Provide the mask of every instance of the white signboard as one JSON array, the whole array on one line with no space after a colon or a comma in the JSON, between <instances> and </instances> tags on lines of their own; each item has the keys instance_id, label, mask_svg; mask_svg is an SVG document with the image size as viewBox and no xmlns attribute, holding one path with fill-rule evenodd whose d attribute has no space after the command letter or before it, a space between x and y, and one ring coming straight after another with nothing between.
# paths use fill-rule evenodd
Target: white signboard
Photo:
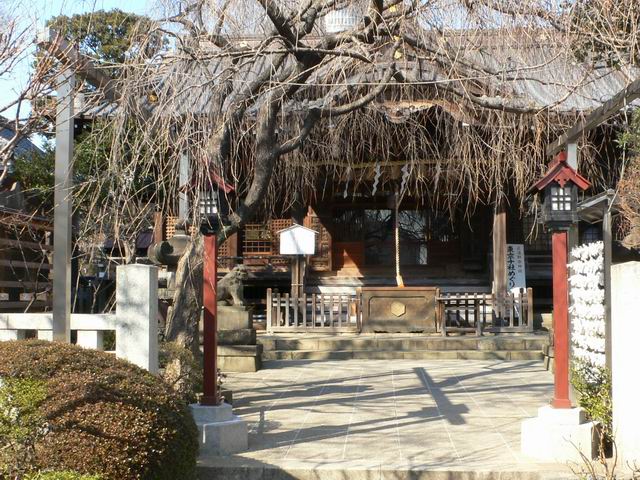
<instances>
[{"instance_id":1,"label":"white signboard","mask_svg":"<svg viewBox=\"0 0 640 480\"><path fill-rule=\"evenodd\" d=\"M509 291L519 291L520 288L526 288L525 260L523 244L507 244L506 256L507 276L507 287Z\"/></svg>"},{"instance_id":2,"label":"white signboard","mask_svg":"<svg viewBox=\"0 0 640 480\"><path fill-rule=\"evenodd\" d=\"M317 231L296 224L278 232L280 237L280 255L311 255L315 254L315 238Z\"/></svg>"}]
</instances>

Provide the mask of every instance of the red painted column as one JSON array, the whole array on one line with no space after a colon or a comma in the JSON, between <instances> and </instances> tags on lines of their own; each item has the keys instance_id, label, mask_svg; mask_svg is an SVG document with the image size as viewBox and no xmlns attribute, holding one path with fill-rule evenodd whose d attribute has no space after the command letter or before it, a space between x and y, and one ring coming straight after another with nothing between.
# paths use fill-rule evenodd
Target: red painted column
<instances>
[{"instance_id":1,"label":"red painted column","mask_svg":"<svg viewBox=\"0 0 640 480\"><path fill-rule=\"evenodd\" d=\"M569 333L568 310L568 279L567 256L567 231L555 231L552 236L553 276L553 318L554 326L555 384L554 397L551 404L555 408L571 408L571 402L569 398Z\"/></svg>"},{"instance_id":2,"label":"red painted column","mask_svg":"<svg viewBox=\"0 0 640 480\"><path fill-rule=\"evenodd\" d=\"M203 395L201 399L201 405L218 405L217 380L217 295L217 248L216 235L204 235L203 294L203 305L204 309L203 324L204 335L203 344L204 353L203 378Z\"/></svg>"}]
</instances>

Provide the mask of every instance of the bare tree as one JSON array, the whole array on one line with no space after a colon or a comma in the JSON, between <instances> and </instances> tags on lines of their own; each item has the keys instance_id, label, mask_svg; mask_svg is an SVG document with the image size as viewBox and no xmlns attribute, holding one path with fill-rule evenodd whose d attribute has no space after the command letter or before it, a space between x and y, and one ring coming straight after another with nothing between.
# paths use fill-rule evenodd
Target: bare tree
<instances>
[{"instance_id":1,"label":"bare tree","mask_svg":"<svg viewBox=\"0 0 640 480\"><path fill-rule=\"evenodd\" d=\"M630 75L619 77L600 61L578 63L576 41L588 46L588 24L578 18L583 1L563 6L544 0L355 0L191 0L161 4L157 30L170 37L170 48L155 56L145 56L143 47L123 67L119 91L122 102L108 128L112 139L109 169L92 180L107 186L109 202L95 202L85 214L87 231L110 229L129 242L152 208L172 213L177 191L186 191L196 206L202 193L220 178L234 186L236 195L231 214L221 220L220 243L253 217L328 194L338 184L348 195L371 180L378 166L386 167L379 179L382 185L398 181L393 172L403 166L408 174L403 186L409 193L451 209L462 202L470 212L476 204L497 201L509 190L523 199L530 184L546 167L545 144L583 112L599 105L602 98L598 83L613 78L623 87ZM196 331L193 326L199 317L198 280L182 271L174 309L169 322L172 332ZM595 151L585 147L582 165L592 178L601 178ZM177 173L183 156L188 156L194 180L180 186ZM182 263L192 273L200 260L195 242ZM153 188L141 197L140 177L148 177ZM180 341L195 350L196 334L189 334ZM193 208L190 220L198 222L198 211ZM177 340L181 334L171 332L169 340Z\"/></svg>"}]
</instances>

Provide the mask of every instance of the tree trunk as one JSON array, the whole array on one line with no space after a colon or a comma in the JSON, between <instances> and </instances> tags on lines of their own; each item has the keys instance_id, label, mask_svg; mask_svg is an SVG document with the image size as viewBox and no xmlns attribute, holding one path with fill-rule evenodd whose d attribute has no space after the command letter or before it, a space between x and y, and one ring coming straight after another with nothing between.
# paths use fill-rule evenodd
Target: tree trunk
<instances>
[{"instance_id":1,"label":"tree trunk","mask_svg":"<svg viewBox=\"0 0 640 480\"><path fill-rule=\"evenodd\" d=\"M202 235L197 235L189 244L178 264L175 279L175 291L173 299L173 305L169 312L165 328L165 339L184 351L190 353L197 362L189 361L189 355L170 355L164 374L165 378L178 391L187 396L191 396L195 393L191 391L193 387L189 379L194 377L194 364L200 364L200 347L199 328L202 306L203 251L204 245Z\"/></svg>"}]
</instances>

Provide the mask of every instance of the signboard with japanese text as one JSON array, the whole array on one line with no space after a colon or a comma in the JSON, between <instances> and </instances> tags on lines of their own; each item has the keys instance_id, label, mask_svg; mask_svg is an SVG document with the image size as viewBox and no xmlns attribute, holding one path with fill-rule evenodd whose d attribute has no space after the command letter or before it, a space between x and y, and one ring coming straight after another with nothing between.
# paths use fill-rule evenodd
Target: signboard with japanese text
<instances>
[{"instance_id":1,"label":"signboard with japanese text","mask_svg":"<svg viewBox=\"0 0 640 480\"><path fill-rule=\"evenodd\" d=\"M507 278L507 287L509 291L518 290L521 288L526 288L524 244L507 244L506 256Z\"/></svg>"}]
</instances>

